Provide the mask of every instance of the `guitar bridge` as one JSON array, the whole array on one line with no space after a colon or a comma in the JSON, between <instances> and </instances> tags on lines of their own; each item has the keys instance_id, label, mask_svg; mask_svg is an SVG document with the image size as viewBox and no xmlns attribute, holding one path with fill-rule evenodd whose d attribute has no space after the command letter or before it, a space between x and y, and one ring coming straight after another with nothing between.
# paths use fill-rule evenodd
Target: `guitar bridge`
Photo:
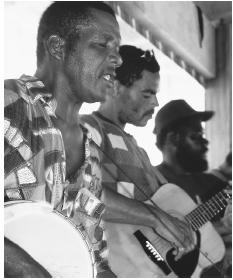
<instances>
[{"instance_id":1,"label":"guitar bridge","mask_svg":"<svg viewBox=\"0 0 233 280\"><path fill-rule=\"evenodd\" d=\"M159 254L159 253L153 246L149 241L146 241L146 246L147 248L153 255L158 261L164 261L163 257Z\"/></svg>"},{"instance_id":2,"label":"guitar bridge","mask_svg":"<svg viewBox=\"0 0 233 280\"><path fill-rule=\"evenodd\" d=\"M165 275L167 275L172 272L172 271L167 264L164 259L154 247L151 243L143 234L140 230L137 230L134 234L137 239L141 245L143 249L146 254L151 260L153 262L162 270Z\"/></svg>"}]
</instances>

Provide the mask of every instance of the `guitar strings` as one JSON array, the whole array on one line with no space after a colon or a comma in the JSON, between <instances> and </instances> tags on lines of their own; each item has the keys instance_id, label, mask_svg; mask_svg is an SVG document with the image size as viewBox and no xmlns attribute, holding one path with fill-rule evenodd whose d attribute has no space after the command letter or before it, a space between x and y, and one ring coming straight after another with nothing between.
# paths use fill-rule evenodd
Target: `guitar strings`
<instances>
[{"instance_id":1,"label":"guitar strings","mask_svg":"<svg viewBox=\"0 0 233 280\"><path fill-rule=\"evenodd\" d=\"M135 182L107 153L103 150L101 148L92 138L91 141L97 148L100 151L128 178L136 187L138 191L142 193L147 199L149 201L156 207L157 207L156 203L152 200L146 192ZM149 205L146 205L146 203L143 203L144 207L153 215L157 218L162 225L169 231L172 236L182 244L182 242L178 236L173 232L172 231L163 221L155 212L150 209ZM199 252L209 261L211 265L215 267L222 277L225 277L225 275L223 271L223 269L218 268L217 264L216 264L203 252L199 249ZM112 176L113 179L115 179L115 177L112 173L106 166L102 166L108 173L108 174ZM123 186L127 193L133 198L131 193ZM154 230L161 238L166 239L162 236L153 228L153 232ZM170 243L174 246L176 247L178 246L167 240Z\"/></svg>"}]
</instances>

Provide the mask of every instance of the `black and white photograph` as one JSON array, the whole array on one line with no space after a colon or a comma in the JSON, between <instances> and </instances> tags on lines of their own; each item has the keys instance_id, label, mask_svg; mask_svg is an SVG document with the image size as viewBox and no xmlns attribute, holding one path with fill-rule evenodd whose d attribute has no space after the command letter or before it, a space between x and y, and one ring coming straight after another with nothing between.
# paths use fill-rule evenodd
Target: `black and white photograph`
<instances>
[{"instance_id":1,"label":"black and white photograph","mask_svg":"<svg viewBox=\"0 0 233 280\"><path fill-rule=\"evenodd\" d=\"M4 204L3 208L4 226L4 265L2 278L232 278L232 1L18 1L7 1L2 2L3 37L4 127Z\"/></svg>"}]
</instances>

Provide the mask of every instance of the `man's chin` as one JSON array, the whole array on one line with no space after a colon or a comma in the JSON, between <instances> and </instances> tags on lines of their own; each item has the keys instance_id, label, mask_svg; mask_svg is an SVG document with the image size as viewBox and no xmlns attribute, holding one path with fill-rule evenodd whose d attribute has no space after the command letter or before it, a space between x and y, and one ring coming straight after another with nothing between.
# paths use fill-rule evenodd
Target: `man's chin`
<instances>
[{"instance_id":1,"label":"man's chin","mask_svg":"<svg viewBox=\"0 0 233 280\"><path fill-rule=\"evenodd\" d=\"M136 121L130 123L133 125L139 127L145 127L147 124L148 120L146 121Z\"/></svg>"},{"instance_id":2,"label":"man's chin","mask_svg":"<svg viewBox=\"0 0 233 280\"><path fill-rule=\"evenodd\" d=\"M143 116L145 117L137 121L137 124L135 124L136 126L141 127L145 127L150 119L151 119L151 117L145 116Z\"/></svg>"},{"instance_id":3,"label":"man's chin","mask_svg":"<svg viewBox=\"0 0 233 280\"><path fill-rule=\"evenodd\" d=\"M198 162L195 163L194 161L193 164L189 165L191 164L186 164L186 170L193 173L197 173L206 171L208 168L208 162L205 160Z\"/></svg>"},{"instance_id":4,"label":"man's chin","mask_svg":"<svg viewBox=\"0 0 233 280\"><path fill-rule=\"evenodd\" d=\"M177 154L177 158L181 166L188 172L194 173L199 172L203 172L207 170L208 168L208 162L206 158L196 157L192 154L188 153L185 153L185 151L179 151L181 152Z\"/></svg>"},{"instance_id":5,"label":"man's chin","mask_svg":"<svg viewBox=\"0 0 233 280\"><path fill-rule=\"evenodd\" d=\"M91 103L89 104L98 102L102 103L106 101L106 94L102 93L97 93L96 91L96 93L91 95L87 100L84 101L87 103Z\"/></svg>"}]
</instances>

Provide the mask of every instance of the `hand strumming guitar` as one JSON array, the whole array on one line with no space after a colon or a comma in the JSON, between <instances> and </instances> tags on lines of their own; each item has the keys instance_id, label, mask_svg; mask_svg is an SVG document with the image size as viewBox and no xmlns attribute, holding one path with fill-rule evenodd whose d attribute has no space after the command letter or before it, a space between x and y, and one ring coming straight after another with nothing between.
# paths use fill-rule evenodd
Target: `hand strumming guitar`
<instances>
[{"instance_id":1,"label":"hand strumming guitar","mask_svg":"<svg viewBox=\"0 0 233 280\"><path fill-rule=\"evenodd\" d=\"M181 258L181 257L194 249L196 244L196 240L194 232L192 230L190 225L183 219L185 218L177 218L168 214L159 208L156 211L155 216L159 217L159 219L156 219L156 226L154 227L157 233L161 236L172 243L176 249L175 253L176 255L175 260L177 260Z\"/></svg>"},{"instance_id":2,"label":"hand strumming guitar","mask_svg":"<svg viewBox=\"0 0 233 280\"><path fill-rule=\"evenodd\" d=\"M168 214L155 204L153 206L146 204L143 202L131 199L114 192L111 190L105 188L103 199L106 206L106 210L102 218L110 222L128 224L141 225L154 228L160 235L169 241L174 244L175 242L177 249L178 247L176 259L179 259L183 255L187 253L195 248L195 238L194 233L191 229L190 225L181 218L179 219Z\"/></svg>"}]
</instances>

